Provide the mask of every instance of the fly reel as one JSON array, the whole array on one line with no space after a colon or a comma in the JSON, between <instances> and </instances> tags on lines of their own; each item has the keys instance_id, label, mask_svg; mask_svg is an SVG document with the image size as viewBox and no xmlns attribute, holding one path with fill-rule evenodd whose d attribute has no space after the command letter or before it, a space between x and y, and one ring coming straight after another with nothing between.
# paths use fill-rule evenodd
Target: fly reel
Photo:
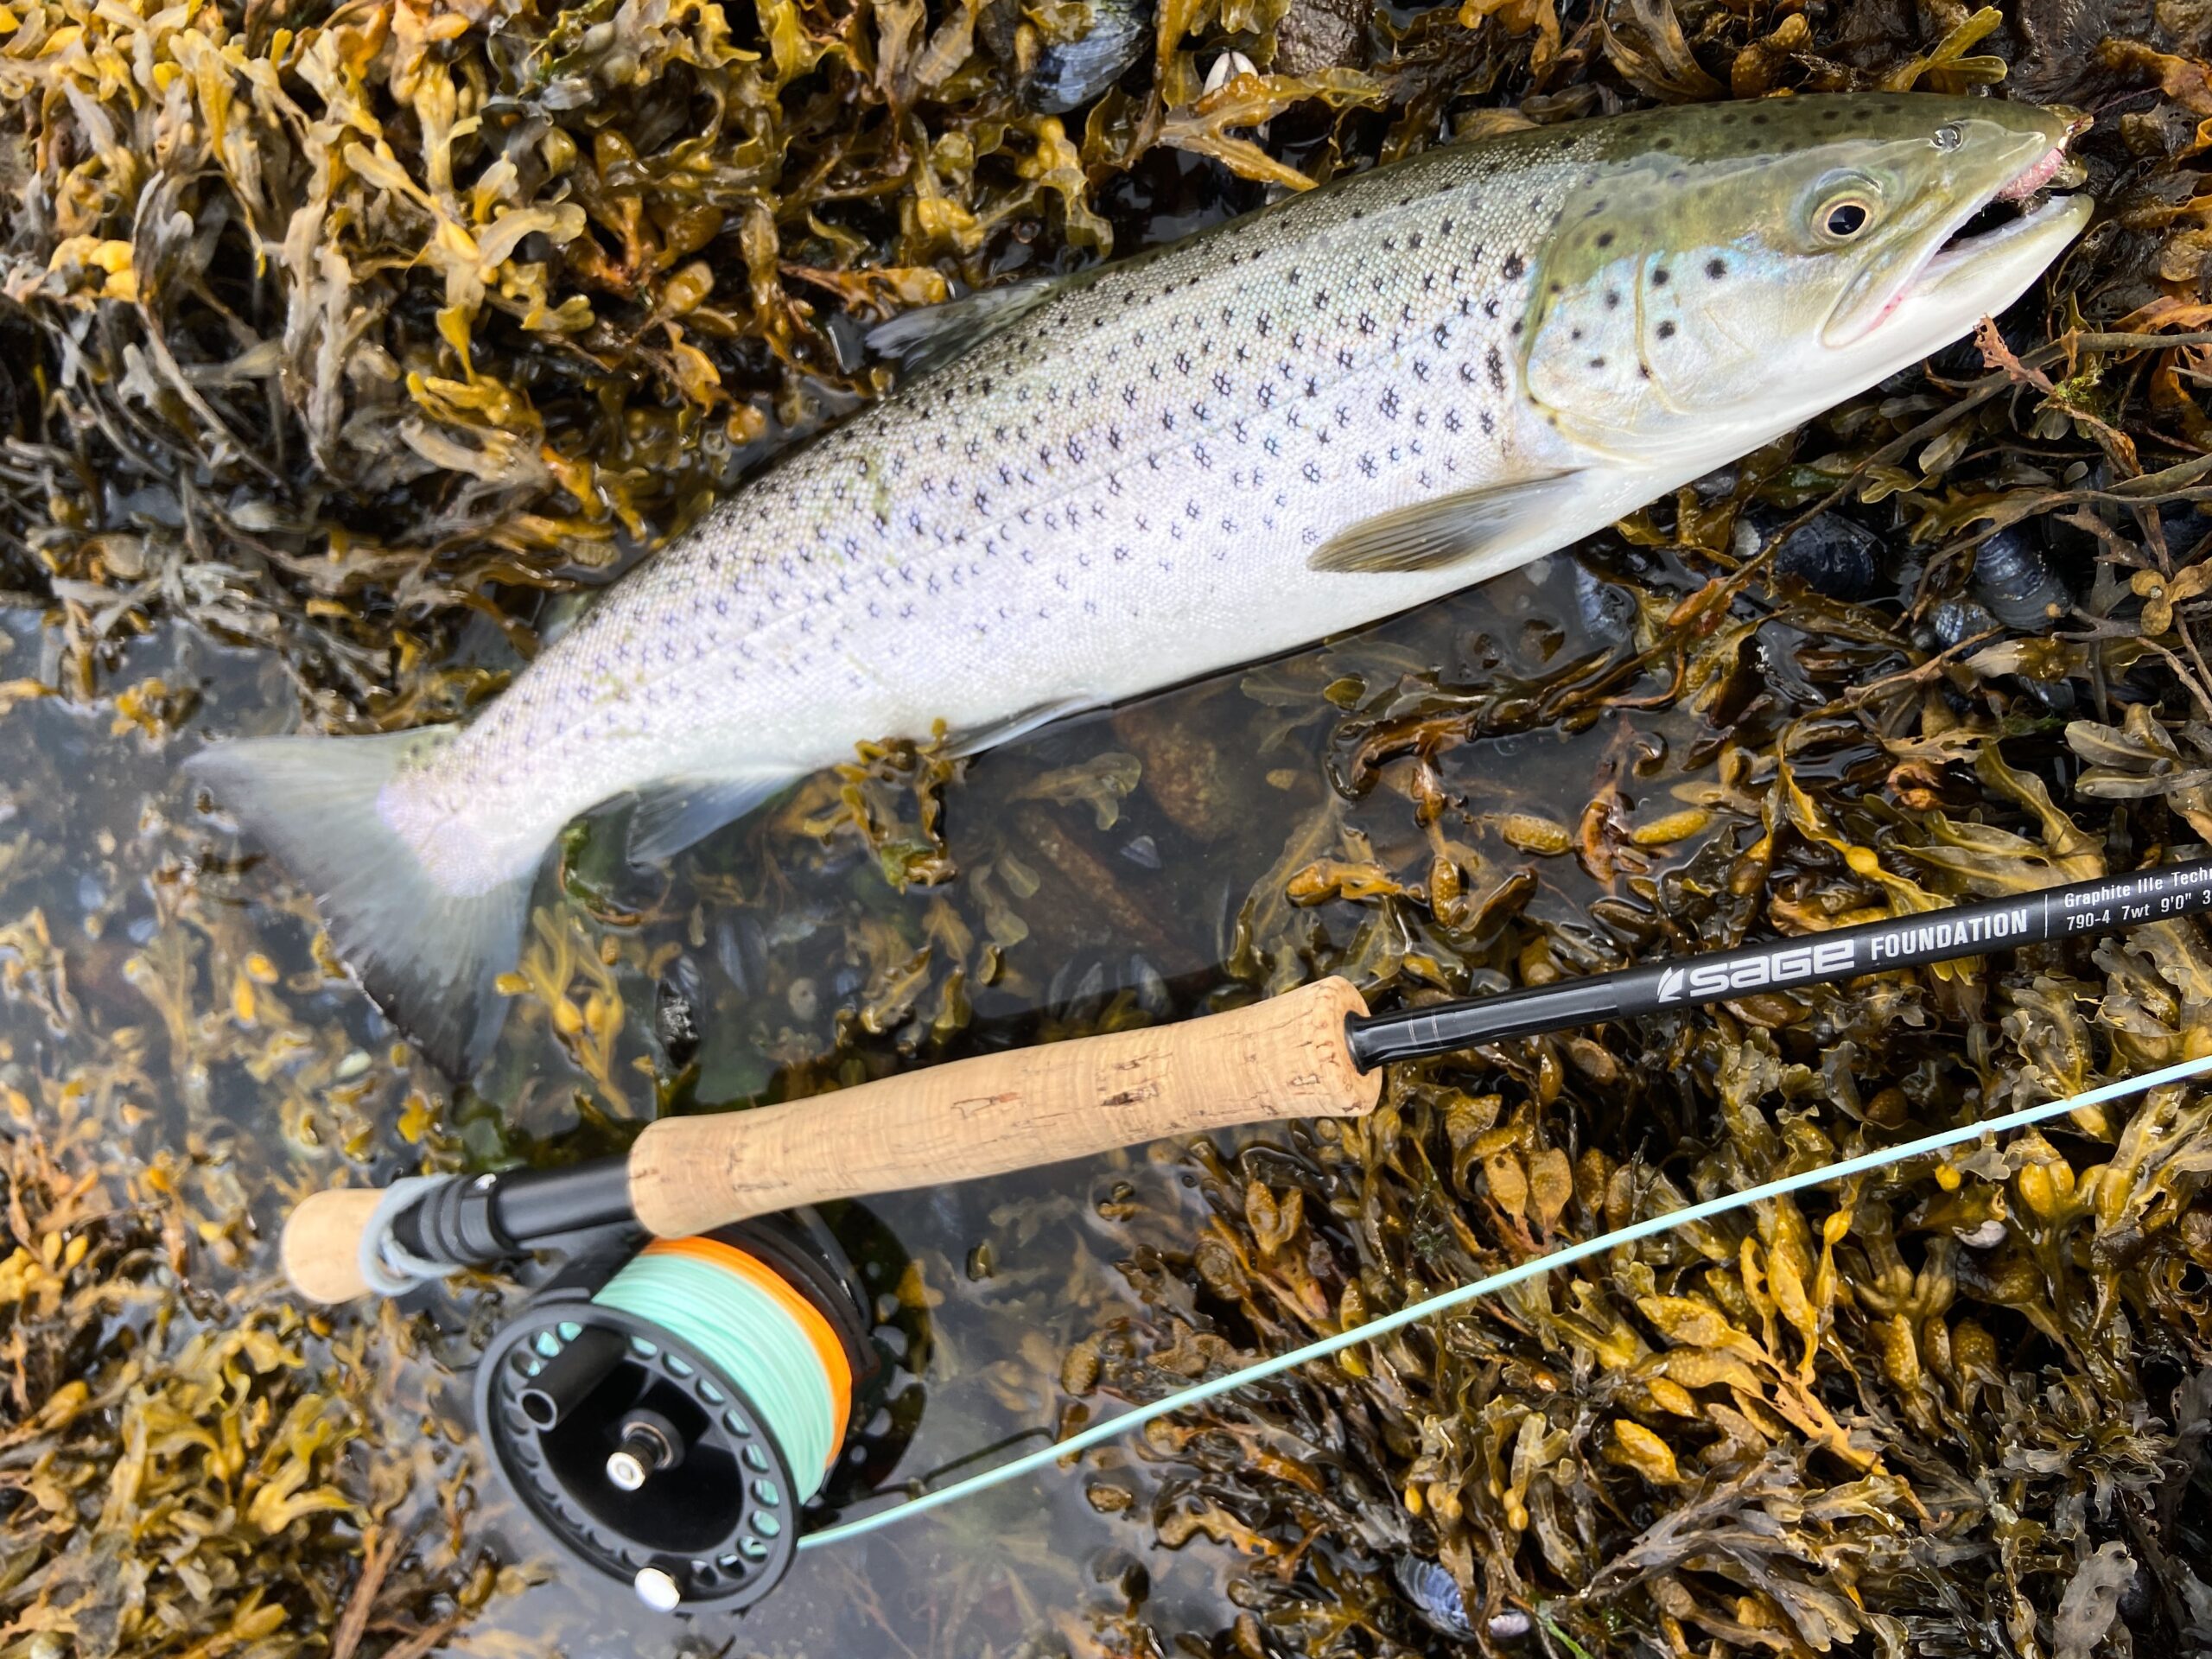
<instances>
[{"instance_id":1,"label":"fly reel","mask_svg":"<svg viewBox=\"0 0 2212 1659\"><path fill-rule=\"evenodd\" d=\"M574 1559L630 1586L654 1609L744 1610L765 1596L788 1570L810 1504L842 1463L877 1464L855 1440L887 1365L876 1351L864 1279L823 1216L804 1211L736 1224L698 1237L625 1243L572 1259L491 1342L478 1369L477 1420L507 1486Z\"/></svg>"}]
</instances>

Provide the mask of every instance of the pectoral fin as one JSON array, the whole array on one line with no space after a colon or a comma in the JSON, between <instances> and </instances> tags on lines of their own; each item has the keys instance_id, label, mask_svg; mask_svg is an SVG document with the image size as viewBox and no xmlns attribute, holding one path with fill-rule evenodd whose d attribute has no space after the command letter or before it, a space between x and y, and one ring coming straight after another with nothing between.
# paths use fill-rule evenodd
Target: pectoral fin
<instances>
[{"instance_id":1,"label":"pectoral fin","mask_svg":"<svg viewBox=\"0 0 2212 1659\"><path fill-rule=\"evenodd\" d=\"M920 375L953 361L1065 290L1076 277L1052 276L1014 283L938 304L908 310L871 329L866 337L869 349L895 363L904 375Z\"/></svg>"},{"instance_id":2,"label":"pectoral fin","mask_svg":"<svg viewBox=\"0 0 2212 1659\"><path fill-rule=\"evenodd\" d=\"M1351 526L1318 548L1307 559L1310 569L1333 573L1400 573L1431 570L1479 556L1489 550L1526 535L1543 521L1563 513L1579 487L1580 474L1569 472L1517 483L1468 491L1376 516Z\"/></svg>"}]
</instances>

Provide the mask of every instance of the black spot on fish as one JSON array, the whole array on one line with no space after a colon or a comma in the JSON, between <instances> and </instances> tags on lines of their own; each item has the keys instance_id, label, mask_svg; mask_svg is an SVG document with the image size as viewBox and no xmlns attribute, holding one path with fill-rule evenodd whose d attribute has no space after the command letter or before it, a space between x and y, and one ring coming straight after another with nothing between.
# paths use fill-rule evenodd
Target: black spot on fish
<instances>
[{"instance_id":1,"label":"black spot on fish","mask_svg":"<svg viewBox=\"0 0 2212 1659\"><path fill-rule=\"evenodd\" d=\"M1525 262L1521 253L1517 251L1509 254L1502 267L1502 274L1509 280L1520 278L1525 270Z\"/></svg>"},{"instance_id":2,"label":"black spot on fish","mask_svg":"<svg viewBox=\"0 0 2212 1659\"><path fill-rule=\"evenodd\" d=\"M1719 280L1726 275L1727 268L1725 261L1719 258L1715 258L1709 261L1706 267L1706 274L1710 279Z\"/></svg>"},{"instance_id":3,"label":"black spot on fish","mask_svg":"<svg viewBox=\"0 0 2212 1659\"><path fill-rule=\"evenodd\" d=\"M1601 248L1609 248L1615 241L1615 233L1609 230L1599 233L1596 239L1597 245Z\"/></svg>"},{"instance_id":4,"label":"black spot on fish","mask_svg":"<svg viewBox=\"0 0 2212 1659\"><path fill-rule=\"evenodd\" d=\"M1617 308L1620 302L1620 296L1618 290L1608 289L1604 297L1604 302L1607 309Z\"/></svg>"},{"instance_id":5,"label":"black spot on fish","mask_svg":"<svg viewBox=\"0 0 2212 1659\"><path fill-rule=\"evenodd\" d=\"M1659 267L1655 270L1653 275L1653 283L1655 287L1662 287L1667 285L1670 279L1670 273L1665 267Z\"/></svg>"},{"instance_id":6,"label":"black spot on fish","mask_svg":"<svg viewBox=\"0 0 2212 1659\"><path fill-rule=\"evenodd\" d=\"M1672 339L1676 332L1676 325L1671 321L1662 321L1657 326L1656 334L1661 340Z\"/></svg>"}]
</instances>

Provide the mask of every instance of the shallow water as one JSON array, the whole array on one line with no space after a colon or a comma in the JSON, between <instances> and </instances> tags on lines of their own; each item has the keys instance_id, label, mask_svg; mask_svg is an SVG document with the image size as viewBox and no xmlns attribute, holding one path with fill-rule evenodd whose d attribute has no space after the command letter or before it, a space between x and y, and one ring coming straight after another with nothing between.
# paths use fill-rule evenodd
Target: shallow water
<instances>
[{"instance_id":1,"label":"shallow water","mask_svg":"<svg viewBox=\"0 0 2212 1659\"><path fill-rule=\"evenodd\" d=\"M563 1158L614 1146L652 1115L779 1097L911 1064L1110 1023L1192 1015L1215 999L1300 976L1303 931L1391 963L1426 955L1417 920L1377 930L1373 909L1333 902L1294 912L1272 897L1291 868L1340 850L1338 819L1392 866L1423 834L1392 772L1354 804L1332 789L1351 727L1338 703L1377 707L1398 675L1444 664L1446 683L1499 692L1615 649L1628 592L1557 558L1349 641L1060 725L976 762L944 795L955 880L897 892L858 836L794 830L830 793L818 783L658 872L627 871L606 833L572 842L566 868L598 916L543 884L539 922L574 947L564 983L585 1014L582 1039L556 1037L546 982L518 1002L479 1094L454 1100L325 959L304 899L179 786L174 762L211 735L288 728L296 701L278 666L174 626L139 641L107 690L157 679L197 700L174 737L149 737L112 713L34 699L0 720L0 917L41 913L67 969L62 1021L24 995L0 1003L0 1069L56 1077L135 1056L145 1122L116 1128L112 1154L146 1161L165 1146L194 1148L214 1192L235 1193L260 1229L217 1289L265 1287L286 1193L435 1166ZM1071 1649L1144 1626L1209 1641L1236 1618L1244 1557L1199 1530L1175 1550L1156 1546L1182 1488L1137 1442L848 1545L804 1555L774 1596L745 1618L665 1619L558 1560L480 1467L470 1534L539 1581L498 1599L468 1628L470 1651L665 1652L977 1654ZM1186 1250L1208 1216L1198 1170L1168 1147L870 1203L913 1263L901 1292L928 1332L906 1351L872 1428L913 1427L891 1480L911 1480L996 1446L1020 1449L1112 1403L1060 1393L1066 1350L1113 1322L1145 1317L1131 1281ZM1483 738L1451 749L1439 766L1519 904L1554 924L1580 927L1598 887L1573 858L1524 855L1495 839L1494 815L1516 810L1572 825L1611 766L1631 817L1667 811L1684 767L1697 722L1672 710ZM413 1459L420 1516L468 1454L451 1427L412 1440L423 1422L466 1423L467 1363L507 1292L429 1297L410 1333L388 1325L393 1413L383 1433ZM696 1069L678 1069L653 1033L658 982L695 999L702 1038ZM16 620L0 678L44 672L55 644ZM1434 971L1455 989L1484 982L1479 951L1436 952ZM1086 1494L1107 1475L1135 1500L1106 1514ZM1666 849L1661 866L1694 855L1695 838Z\"/></svg>"}]
</instances>

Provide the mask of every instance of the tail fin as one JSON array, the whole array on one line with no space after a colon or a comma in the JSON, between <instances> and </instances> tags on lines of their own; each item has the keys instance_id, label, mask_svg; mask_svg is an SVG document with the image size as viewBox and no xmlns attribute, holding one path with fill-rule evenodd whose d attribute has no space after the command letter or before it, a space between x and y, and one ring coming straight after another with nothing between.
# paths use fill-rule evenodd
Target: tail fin
<instances>
[{"instance_id":1,"label":"tail fin","mask_svg":"<svg viewBox=\"0 0 2212 1659\"><path fill-rule=\"evenodd\" d=\"M450 892L380 810L380 795L407 756L420 750L425 734L404 733L362 738L278 737L221 742L192 757L187 767L313 892L339 954L372 998L444 1071L465 1081L488 1055L505 1009L494 982L516 962L533 872L479 892Z\"/></svg>"}]
</instances>

